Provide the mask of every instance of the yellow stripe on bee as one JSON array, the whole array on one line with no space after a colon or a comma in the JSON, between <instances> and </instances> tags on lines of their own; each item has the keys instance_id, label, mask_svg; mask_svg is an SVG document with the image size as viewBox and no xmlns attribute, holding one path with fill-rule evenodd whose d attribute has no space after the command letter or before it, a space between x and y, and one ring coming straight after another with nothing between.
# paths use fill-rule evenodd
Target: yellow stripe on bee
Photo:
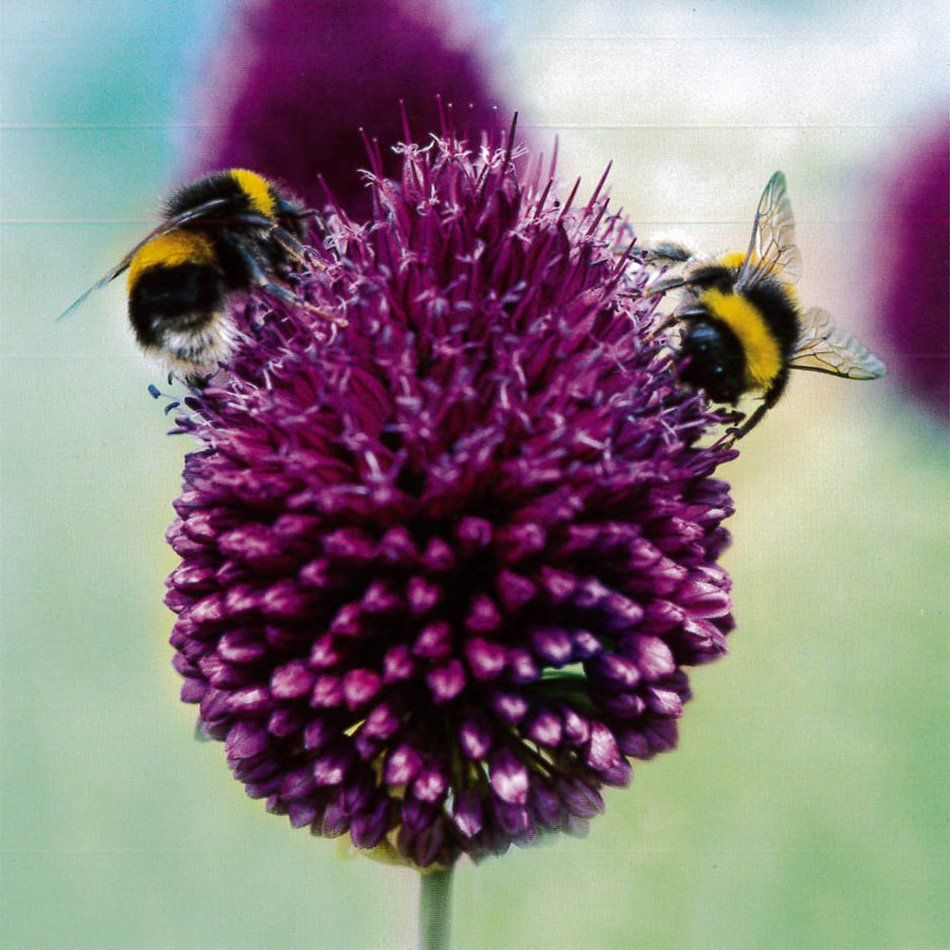
<instances>
[{"instance_id":1,"label":"yellow stripe on bee","mask_svg":"<svg viewBox=\"0 0 950 950\"><path fill-rule=\"evenodd\" d=\"M746 253L738 251L725 254L716 262L724 267L731 269L738 269L742 265L746 258Z\"/></svg>"},{"instance_id":2,"label":"yellow stripe on bee","mask_svg":"<svg viewBox=\"0 0 950 950\"><path fill-rule=\"evenodd\" d=\"M232 169L229 173L248 199L253 209L257 212L267 217L273 217L275 212L276 204L270 183L260 175L252 171L244 169Z\"/></svg>"},{"instance_id":3,"label":"yellow stripe on bee","mask_svg":"<svg viewBox=\"0 0 950 950\"><path fill-rule=\"evenodd\" d=\"M144 271L157 266L172 267L184 264L211 264L216 260L212 243L205 235L195 231L177 230L157 237L145 244L135 255L130 264L127 281L127 291L131 291L136 282Z\"/></svg>"},{"instance_id":4,"label":"yellow stripe on bee","mask_svg":"<svg viewBox=\"0 0 950 950\"><path fill-rule=\"evenodd\" d=\"M715 262L719 265L734 271L738 271L746 261L746 253L739 251L727 253L719 257ZM791 283L782 278L781 266L774 264L768 270L772 278L780 281L783 289L792 300L797 300L797 288ZM758 256L753 254L751 259L753 266L758 260Z\"/></svg>"},{"instance_id":5,"label":"yellow stripe on bee","mask_svg":"<svg viewBox=\"0 0 950 950\"><path fill-rule=\"evenodd\" d=\"M782 368L782 357L778 343L759 310L743 296L712 289L701 294L701 300L713 317L726 324L739 340L745 357L745 381L747 388L764 390L770 387Z\"/></svg>"}]
</instances>

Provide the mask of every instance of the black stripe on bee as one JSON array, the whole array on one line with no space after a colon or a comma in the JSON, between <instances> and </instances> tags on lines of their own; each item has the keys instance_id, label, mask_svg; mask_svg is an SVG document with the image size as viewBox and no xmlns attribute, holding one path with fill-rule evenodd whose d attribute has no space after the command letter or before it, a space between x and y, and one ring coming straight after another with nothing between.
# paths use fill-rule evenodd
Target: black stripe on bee
<instances>
[{"instance_id":1,"label":"black stripe on bee","mask_svg":"<svg viewBox=\"0 0 950 950\"><path fill-rule=\"evenodd\" d=\"M704 264L689 270L688 284L701 290L716 289L723 293L729 293L733 291L736 278L735 271L720 264Z\"/></svg>"},{"instance_id":2,"label":"black stripe on bee","mask_svg":"<svg viewBox=\"0 0 950 950\"><path fill-rule=\"evenodd\" d=\"M137 339L142 346L148 348L159 348L165 345L166 334L173 332L192 332L200 330L212 321L220 309L225 288L224 276L218 266L205 263L184 263L168 266L159 265L150 267L139 276L130 291L128 311L130 320Z\"/></svg>"},{"instance_id":3,"label":"black stripe on bee","mask_svg":"<svg viewBox=\"0 0 950 950\"><path fill-rule=\"evenodd\" d=\"M717 402L736 403L744 391L746 357L741 343L735 332L701 306L690 312L686 319L686 330L682 341L681 354L685 359L680 374L681 379L689 385L704 388L711 399Z\"/></svg>"},{"instance_id":4,"label":"black stripe on bee","mask_svg":"<svg viewBox=\"0 0 950 950\"><path fill-rule=\"evenodd\" d=\"M800 335L798 309L786 290L779 281L772 278L767 278L750 282L742 291L743 296L756 308L778 345L784 362L793 354Z\"/></svg>"},{"instance_id":5,"label":"black stripe on bee","mask_svg":"<svg viewBox=\"0 0 950 950\"><path fill-rule=\"evenodd\" d=\"M163 217L172 218L214 200L223 199L227 204L214 213L215 217L249 213L255 210L247 193L243 190L231 171L224 171L198 180L186 185L173 194L168 200L163 210Z\"/></svg>"}]
</instances>

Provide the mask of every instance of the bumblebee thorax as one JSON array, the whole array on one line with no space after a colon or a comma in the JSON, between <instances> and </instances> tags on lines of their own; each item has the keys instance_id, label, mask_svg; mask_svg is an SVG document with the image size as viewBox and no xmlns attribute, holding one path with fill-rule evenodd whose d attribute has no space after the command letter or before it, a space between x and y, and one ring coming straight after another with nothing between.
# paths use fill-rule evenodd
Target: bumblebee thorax
<instances>
[{"instance_id":1,"label":"bumblebee thorax","mask_svg":"<svg viewBox=\"0 0 950 950\"><path fill-rule=\"evenodd\" d=\"M274 218L276 210L276 202L271 184L267 179L255 172L245 169L231 169L229 173L246 197L252 209L265 217Z\"/></svg>"},{"instance_id":2,"label":"bumblebee thorax","mask_svg":"<svg viewBox=\"0 0 950 950\"><path fill-rule=\"evenodd\" d=\"M716 263L730 270L737 271L744 262L746 258L746 253L739 251L726 253L716 259Z\"/></svg>"}]
</instances>

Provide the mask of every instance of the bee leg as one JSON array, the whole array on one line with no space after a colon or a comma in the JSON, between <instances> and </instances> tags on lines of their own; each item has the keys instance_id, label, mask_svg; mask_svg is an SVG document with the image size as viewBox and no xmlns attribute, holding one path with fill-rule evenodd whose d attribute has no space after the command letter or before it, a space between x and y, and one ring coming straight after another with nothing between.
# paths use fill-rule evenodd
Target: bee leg
<instances>
[{"instance_id":1,"label":"bee leg","mask_svg":"<svg viewBox=\"0 0 950 950\"><path fill-rule=\"evenodd\" d=\"M676 263L685 263L697 256L697 252L674 238L658 238L649 244L647 248L651 261L671 262Z\"/></svg>"},{"instance_id":2,"label":"bee leg","mask_svg":"<svg viewBox=\"0 0 950 950\"><path fill-rule=\"evenodd\" d=\"M274 226L269 234L293 256L303 262L322 270L326 270L326 265L315 259L312 249L303 244L281 226Z\"/></svg>"},{"instance_id":3,"label":"bee leg","mask_svg":"<svg viewBox=\"0 0 950 950\"><path fill-rule=\"evenodd\" d=\"M291 307L302 308L338 326L343 327L347 326L348 322L344 317L320 309L299 297L286 287L272 282L266 282L257 285L261 291Z\"/></svg>"},{"instance_id":4,"label":"bee leg","mask_svg":"<svg viewBox=\"0 0 950 950\"><path fill-rule=\"evenodd\" d=\"M205 374L193 372L189 372L182 377L183 381L190 389L199 391L203 390L209 381L211 374Z\"/></svg>"},{"instance_id":5,"label":"bee leg","mask_svg":"<svg viewBox=\"0 0 950 950\"><path fill-rule=\"evenodd\" d=\"M726 430L726 435L732 435L736 441L742 438L755 428L765 415L773 403L766 399L739 427L731 427Z\"/></svg>"},{"instance_id":6,"label":"bee leg","mask_svg":"<svg viewBox=\"0 0 950 950\"><path fill-rule=\"evenodd\" d=\"M321 240L323 250L339 261L341 258L341 253L335 238L325 222L321 214L316 211L309 211L301 215L301 217L311 217L318 235Z\"/></svg>"},{"instance_id":7,"label":"bee leg","mask_svg":"<svg viewBox=\"0 0 950 950\"><path fill-rule=\"evenodd\" d=\"M638 299L647 299L691 284L688 278L675 277L677 278L671 278L661 279L650 284L640 290L633 292L624 292L618 295Z\"/></svg>"},{"instance_id":8,"label":"bee leg","mask_svg":"<svg viewBox=\"0 0 950 950\"><path fill-rule=\"evenodd\" d=\"M662 278L649 285L644 289L643 296L648 297L666 293L670 291L690 284L689 278L683 277L671 277L669 278Z\"/></svg>"},{"instance_id":9,"label":"bee leg","mask_svg":"<svg viewBox=\"0 0 950 950\"><path fill-rule=\"evenodd\" d=\"M298 218L303 219L308 218L312 220L317 231L321 237L325 239L329 235L329 231L321 213L315 209L307 209L299 213Z\"/></svg>"},{"instance_id":10,"label":"bee leg","mask_svg":"<svg viewBox=\"0 0 950 950\"><path fill-rule=\"evenodd\" d=\"M671 313L661 320L657 326L648 332L647 337L651 341L678 321L679 317L676 313Z\"/></svg>"},{"instance_id":11,"label":"bee leg","mask_svg":"<svg viewBox=\"0 0 950 950\"><path fill-rule=\"evenodd\" d=\"M316 307L296 295L288 288L273 282L255 257L238 241L230 242L230 247L239 254L247 269L250 276L251 283L265 293L291 307L301 307L322 318L341 327L347 325L347 321L342 316L331 314Z\"/></svg>"},{"instance_id":12,"label":"bee leg","mask_svg":"<svg viewBox=\"0 0 950 950\"><path fill-rule=\"evenodd\" d=\"M763 401L751 415L736 429L727 430L734 433L736 439L744 438L761 420L767 412L776 404L783 393L787 384L788 372L787 367L778 377L769 390L765 393Z\"/></svg>"},{"instance_id":13,"label":"bee leg","mask_svg":"<svg viewBox=\"0 0 950 950\"><path fill-rule=\"evenodd\" d=\"M313 258L313 249L305 245L286 230L269 218L262 215L250 214L236 215L230 220L241 223L254 225L266 230L270 236L288 252L299 261L310 264L320 269L326 270L326 265Z\"/></svg>"}]
</instances>

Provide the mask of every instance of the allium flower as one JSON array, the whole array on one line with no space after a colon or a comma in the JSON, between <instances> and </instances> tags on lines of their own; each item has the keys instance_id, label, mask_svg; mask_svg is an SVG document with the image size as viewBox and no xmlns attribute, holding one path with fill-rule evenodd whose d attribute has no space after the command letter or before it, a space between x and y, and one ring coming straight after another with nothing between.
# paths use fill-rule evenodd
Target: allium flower
<instances>
[{"instance_id":1,"label":"allium flower","mask_svg":"<svg viewBox=\"0 0 950 950\"><path fill-rule=\"evenodd\" d=\"M486 59L473 26L462 19L458 6L438 0L239 0L229 15L229 34L206 68L199 100L207 129L187 161L192 175L230 167L248 167L284 183L315 206L326 199L317 179L321 176L328 182L341 206L356 217L370 212L371 197L357 170L365 166L366 156L359 128L371 129L383 147L385 173L397 174L399 165L389 147L402 138L398 104L402 100L417 135L440 129L437 96L470 119L473 130L492 125L497 98L492 94Z\"/></svg>"},{"instance_id":2,"label":"allium flower","mask_svg":"<svg viewBox=\"0 0 950 950\"><path fill-rule=\"evenodd\" d=\"M897 161L887 183L888 193L882 208L880 234L885 234L880 271L886 282L879 315L880 329L889 342L896 376L902 387L931 410L935 420L950 425L950 247L948 224L950 216L950 126L944 116Z\"/></svg>"},{"instance_id":3,"label":"allium flower","mask_svg":"<svg viewBox=\"0 0 950 950\"><path fill-rule=\"evenodd\" d=\"M188 456L169 540L183 561L169 578L168 604L178 615L172 638L186 702L199 703L202 730L225 743L226 758L249 795L321 836L348 834L359 849L384 847L416 866L450 865L464 852L477 859L554 831L579 832L604 806L601 787L627 785L631 762L672 748L689 687L684 667L718 658L732 625L729 577L715 561L729 540L721 521L732 511L727 485L709 477L735 451L696 444L717 418L675 379L671 355L649 336L653 305L628 292L645 276L613 249L627 226L607 212L600 186L580 210L557 203L540 166L520 179L503 149L485 147L478 153L447 137L425 148L404 146L399 180L384 180L378 154L373 161L374 217L363 227L336 213L328 219L334 250L314 252L325 267L301 276L298 291L316 307L344 312L350 324L329 340L325 323L307 307L276 309L259 297L237 311L245 333L229 365L189 402L194 414L180 421L204 446Z\"/></svg>"}]
</instances>

